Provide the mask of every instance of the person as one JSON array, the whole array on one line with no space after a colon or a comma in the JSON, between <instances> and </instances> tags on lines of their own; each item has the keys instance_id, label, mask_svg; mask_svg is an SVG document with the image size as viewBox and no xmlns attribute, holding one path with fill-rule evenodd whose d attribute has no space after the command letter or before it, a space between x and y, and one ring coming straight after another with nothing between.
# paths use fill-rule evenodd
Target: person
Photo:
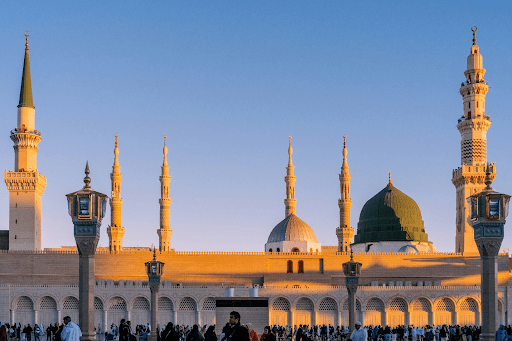
<instances>
[{"instance_id":1,"label":"person","mask_svg":"<svg viewBox=\"0 0 512 341\"><path fill-rule=\"evenodd\" d=\"M130 330L128 324L127 324L125 319L121 319L119 327L119 341L129 341Z\"/></svg>"},{"instance_id":2,"label":"person","mask_svg":"<svg viewBox=\"0 0 512 341\"><path fill-rule=\"evenodd\" d=\"M495 341L505 341L507 338L508 337L507 334L505 327L502 323L497 331L496 330L495 337Z\"/></svg>"},{"instance_id":3,"label":"person","mask_svg":"<svg viewBox=\"0 0 512 341\"><path fill-rule=\"evenodd\" d=\"M350 337L353 341L366 341L367 339L367 332L363 329L361 327L361 323L360 321L356 321L355 324L355 328Z\"/></svg>"},{"instance_id":4,"label":"person","mask_svg":"<svg viewBox=\"0 0 512 341\"><path fill-rule=\"evenodd\" d=\"M64 324L64 326L60 334L60 337L62 341L80 341L80 337L82 336L82 333L78 325L71 321L71 317L67 316L63 318Z\"/></svg>"},{"instance_id":5,"label":"person","mask_svg":"<svg viewBox=\"0 0 512 341\"><path fill-rule=\"evenodd\" d=\"M205 341L217 341L217 336L215 333L215 327L216 326L212 325L210 326L209 326L204 336Z\"/></svg>"},{"instance_id":6,"label":"person","mask_svg":"<svg viewBox=\"0 0 512 341\"><path fill-rule=\"evenodd\" d=\"M297 331L296 336L295 334L296 341L309 341L307 335L303 332L302 328L299 328Z\"/></svg>"},{"instance_id":7,"label":"person","mask_svg":"<svg viewBox=\"0 0 512 341\"><path fill-rule=\"evenodd\" d=\"M231 326L231 330L229 336L227 336L227 340L230 341L250 341L250 337L247 328L241 326L241 318L240 314L236 311L232 311L230 314L230 319L229 321Z\"/></svg>"},{"instance_id":8,"label":"person","mask_svg":"<svg viewBox=\"0 0 512 341\"><path fill-rule=\"evenodd\" d=\"M5 324L3 324L0 328L0 341L7 341L7 328Z\"/></svg>"},{"instance_id":9,"label":"person","mask_svg":"<svg viewBox=\"0 0 512 341\"><path fill-rule=\"evenodd\" d=\"M204 340L203 336L202 335L199 331L199 328L197 324L194 324L192 330L187 336L186 341L200 341Z\"/></svg>"},{"instance_id":10,"label":"person","mask_svg":"<svg viewBox=\"0 0 512 341\"><path fill-rule=\"evenodd\" d=\"M276 337L275 334L273 334L271 329L270 326L266 326L264 329L264 333L262 335L260 339L260 341L276 341Z\"/></svg>"},{"instance_id":11,"label":"person","mask_svg":"<svg viewBox=\"0 0 512 341\"><path fill-rule=\"evenodd\" d=\"M255 330L254 332L253 325L251 323L247 323L246 326L246 327L248 330L251 341L259 341L259 339L258 335Z\"/></svg>"}]
</instances>

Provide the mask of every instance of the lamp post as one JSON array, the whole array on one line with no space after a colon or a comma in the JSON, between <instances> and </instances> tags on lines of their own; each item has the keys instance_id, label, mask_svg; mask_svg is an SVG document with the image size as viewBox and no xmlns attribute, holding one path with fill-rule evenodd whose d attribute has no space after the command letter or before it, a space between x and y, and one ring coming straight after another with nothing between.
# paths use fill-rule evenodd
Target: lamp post
<instances>
[{"instance_id":1,"label":"lamp post","mask_svg":"<svg viewBox=\"0 0 512 341\"><path fill-rule=\"evenodd\" d=\"M355 294L356 294L362 264L357 262L353 260L353 253L351 249L350 260L343 264L343 271L345 275L345 281L348 293L349 327L349 332L353 331L355 326L356 304Z\"/></svg>"},{"instance_id":2,"label":"lamp post","mask_svg":"<svg viewBox=\"0 0 512 341\"><path fill-rule=\"evenodd\" d=\"M74 235L79 255L79 325L82 332L81 341L91 341L95 340L94 326L94 292L95 282L94 259L96 248L99 240L101 221L105 214L107 206L107 195L94 191L90 186L89 167L87 162L85 170L84 187L78 191L66 195L68 203L68 212L72 219L74 227Z\"/></svg>"},{"instance_id":3,"label":"lamp post","mask_svg":"<svg viewBox=\"0 0 512 341\"><path fill-rule=\"evenodd\" d=\"M471 209L471 219L474 232L474 238L476 243L482 260L481 291L482 319L481 323L482 327L481 340L488 341L494 340L494 334L498 325L497 316L498 307L497 294L497 257L504 235L504 227L508 213L508 204L511 196L497 192L491 188L492 180L490 176L489 164L487 168L485 181L486 187L481 192L471 195L467 200Z\"/></svg>"},{"instance_id":4,"label":"lamp post","mask_svg":"<svg viewBox=\"0 0 512 341\"><path fill-rule=\"evenodd\" d=\"M153 257L151 261L145 263L146 271L149 281L149 285L151 293L151 329L149 339L151 341L157 340L157 332L156 332L158 320L158 295L160 284L161 275L163 274L164 264L156 259L156 248L154 248Z\"/></svg>"}]
</instances>

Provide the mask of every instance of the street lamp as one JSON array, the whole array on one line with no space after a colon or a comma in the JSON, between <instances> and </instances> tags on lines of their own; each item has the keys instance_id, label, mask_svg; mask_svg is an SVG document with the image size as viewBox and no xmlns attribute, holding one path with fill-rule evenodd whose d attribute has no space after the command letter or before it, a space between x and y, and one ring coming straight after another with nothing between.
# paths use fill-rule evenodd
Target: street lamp
<instances>
[{"instance_id":1,"label":"street lamp","mask_svg":"<svg viewBox=\"0 0 512 341\"><path fill-rule=\"evenodd\" d=\"M94 191L90 186L89 167L87 162L85 170L84 187L78 191L66 195L68 203L68 212L72 219L74 227L74 235L79 255L79 323L82 334L82 341L95 340L94 325L94 294L95 282L94 259L96 249L100 235L101 220L105 216L107 205L107 195Z\"/></svg>"},{"instance_id":2,"label":"street lamp","mask_svg":"<svg viewBox=\"0 0 512 341\"><path fill-rule=\"evenodd\" d=\"M351 248L350 260L343 264L343 271L345 275L345 281L348 293L349 327L349 331L352 332L355 326L356 304L355 294L356 294L362 264L354 261L353 256L353 252Z\"/></svg>"},{"instance_id":3,"label":"street lamp","mask_svg":"<svg viewBox=\"0 0 512 341\"><path fill-rule=\"evenodd\" d=\"M494 340L494 333L498 325L497 316L498 307L497 294L497 257L504 235L504 227L508 213L508 206L511 196L497 192L491 188L492 180L490 176L490 166L487 164L485 183L488 186L480 192L472 195L467 199L469 205L471 209L471 220L474 231L474 238L478 248L482 261L481 290L482 319L481 323L482 327L481 340L488 341Z\"/></svg>"},{"instance_id":4,"label":"street lamp","mask_svg":"<svg viewBox=\"0 0 512 341\"><path fill-rule=\"evenodd\" d=\"M151 261L145 263L146 271L149 281L149 285L151 293L151 329L149 339L151 341L157 340L157 331L156 333L158 318L158 291L159 291L161 275L163 274L164 264L156 259L156 248L154 248L153 257Z\"/></svg>"}]
</instances>

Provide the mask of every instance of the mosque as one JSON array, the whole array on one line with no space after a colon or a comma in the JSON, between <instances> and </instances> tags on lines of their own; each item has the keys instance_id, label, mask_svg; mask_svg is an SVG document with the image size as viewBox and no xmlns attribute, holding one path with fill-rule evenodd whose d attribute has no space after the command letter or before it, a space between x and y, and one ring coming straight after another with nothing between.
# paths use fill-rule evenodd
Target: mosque
<instances>
[{"instance_id":1,"label":"mosque","mask_svg":"<svg viewBox=\"0 0 512 341\"><path fill-rule=\"evenodd\" d=\"M473 235L466 198L483 189L486 175L486 134L491 122L485 111L485 97L488 89L479 48L474 34L465 74L466 79L460 89L465 111L456 124L461 136L461 165L452 172L452 181L456 189L456 237L454 253L439 253L428 237L420 209L414 200L394 186L390 179L384 188L367 201L360 213L357 228L352 228L348 150L345 138L340 175L339 226L336 231L337 246L322 245L317 239L313 229L296 215L295 181L291 141L288 150L289 157L286 177L285 218L272 229L262 252L176 252L171 245L169 172L164 141L161 181L159 244L158 259L166 264L159 293L159 325L169 322L186 325L224 323L216 320L216 297L223 297L230 287L238 297L260 296L268 298L268 323L284 325L315 324L348 325L348 306L342 264L349 260L351 249L362 268L356 299L357 318L367 325L479 324L481 319L480 280L481 263ZM47 180L37 169L37 146L42 137L35 126L27 36L16 127L9 134L14 144L15 166L14 171L5 171L4 178L9 194L9 231L0 231L0 320L26 324L58 322L66 315L78 320L78 257L77 248L41 249L41 201ZM121 181L122 177L116 136L111 177L112 189L110 198L111 220L107 228L109 248L98 248L95 258L95 324L103 329L123 318L131 320L133 325L150 322L150 291L144 265L153 256L149 249L123 246ZM505 324L512 324L508 311L512 303L508 253L498 255L498 292L499 320ZM492 179L496 176L495 166L492 162L489 167Z\"/></svg>"}]
</instances>

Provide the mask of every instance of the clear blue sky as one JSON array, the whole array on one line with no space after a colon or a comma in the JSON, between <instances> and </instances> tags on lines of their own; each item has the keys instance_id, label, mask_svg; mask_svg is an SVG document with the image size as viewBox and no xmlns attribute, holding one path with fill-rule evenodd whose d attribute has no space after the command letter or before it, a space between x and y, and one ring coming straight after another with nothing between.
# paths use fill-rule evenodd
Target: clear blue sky
<instances>
[{"instance_id":1,"label":"clear blue sky","mask_svg":"<svg viewBox=\"0 0 512 341\"><path fill-rule=\"evenodd\" d=\"M93 188L109 195L115 133L119 134L125 246L147 246L158 243L160 174L162 159L163 135L168 135L170 177L172 247L178 250L205 250L262 251L271 229L283 219L288 135L293 135L297 215L310 225L323 245L336 245L335 229L339 223L339 174L341 165L343 134L348 134L349 163L351 175L352 225L356 228L360 210L366 201L386 185L389 169L395 186L418 202L429 238L442 252L455 250L455 189L451 182L451 170L460 166L460 135L455 125L462 114L462 99L458 92L472 41L471 26L478 26L477 37L491 89L487 95L486 112L493 122L488 134L488 160L497 162L496 190L512 195L511 126L512 47L509 35L512 3L485 6L481 1L452 2L440 1L240 1L25 1L1 3L2 52L0 56L0 161L2 169L13 170L14 154L8 132L15 127L24 48L24 30L30 30L30 56L37 129L43 133L38 155L38 170L47 177L47 187L43 197L43 248L74 244L71 220L67 213L65 195L82 187L84 163L89 160ZM8 229L8 191L4 185L0 190L0 229ZM107 246L109 216L103 221L100 245ZM512 248L512 233L509 229L502 248Z\"/></svg>"}]
</instances>

